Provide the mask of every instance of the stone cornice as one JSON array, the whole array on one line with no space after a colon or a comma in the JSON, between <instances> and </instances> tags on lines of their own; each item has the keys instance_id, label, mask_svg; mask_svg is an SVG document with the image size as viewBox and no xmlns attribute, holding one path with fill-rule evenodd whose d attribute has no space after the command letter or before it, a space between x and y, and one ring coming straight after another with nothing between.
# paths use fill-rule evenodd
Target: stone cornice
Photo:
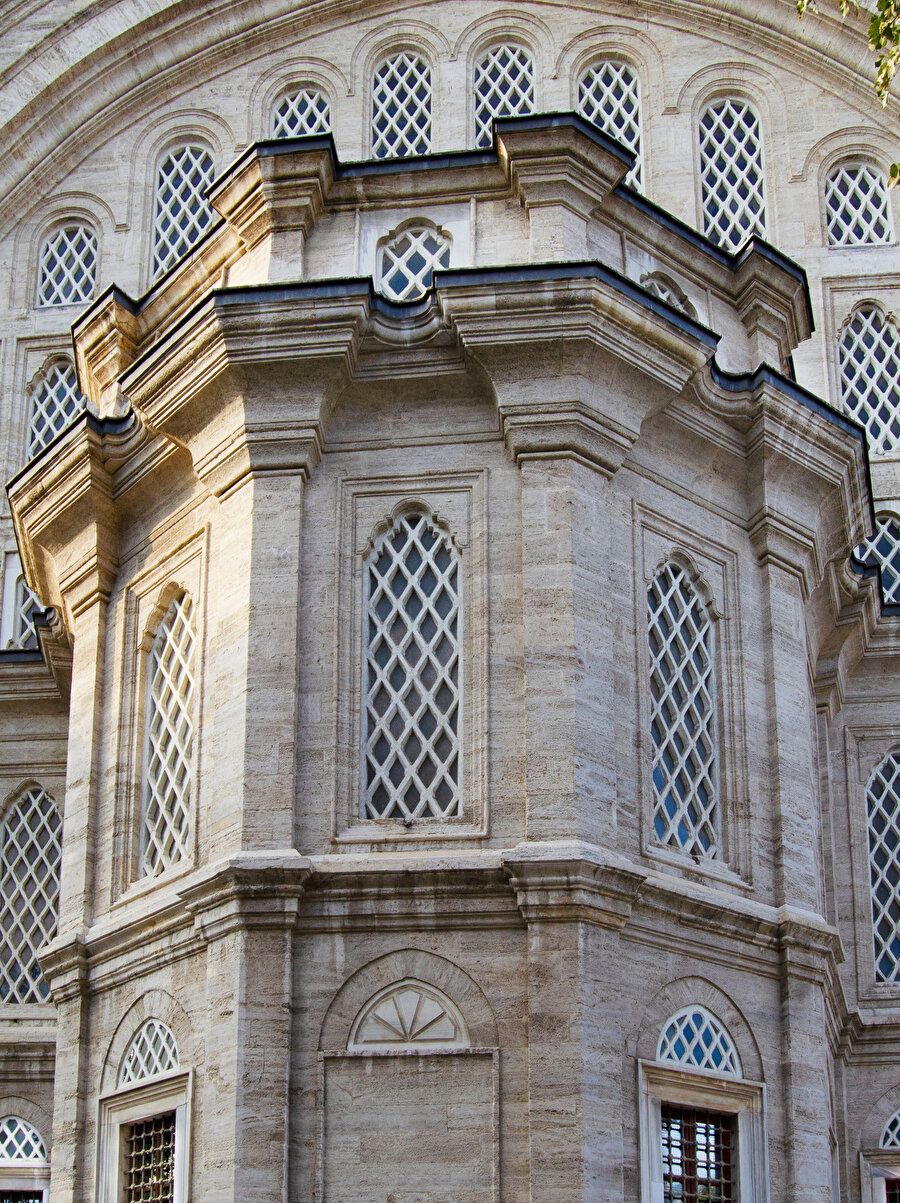
<instances>
[{"instance_id":1,"label":"stone cornice","mask_svg":"<svg viewBox=\"0 0 900 1203\"><path fill-rule=\"evenodd\" d=\"M520 844L503 855L502 861L515 891L519 908L527 923L580 921L619 932L627 923L647 874L627 859L580 841L546 841Z\"/></svg>"},{"instance_id":2,"label":"stone cornice","mask_svg":"<svg viewBox=\"0 0 900 1203\"><path fill-rule=\"evenodd\" d=\"M310 860L292 851L247 853L214 863L196 873L179 889L179 896L193 918L195 930L207 942L225 937L239 931L254 930L292 931L296 924L300 901L311 871Z\"/></svg>"}]
</instances>

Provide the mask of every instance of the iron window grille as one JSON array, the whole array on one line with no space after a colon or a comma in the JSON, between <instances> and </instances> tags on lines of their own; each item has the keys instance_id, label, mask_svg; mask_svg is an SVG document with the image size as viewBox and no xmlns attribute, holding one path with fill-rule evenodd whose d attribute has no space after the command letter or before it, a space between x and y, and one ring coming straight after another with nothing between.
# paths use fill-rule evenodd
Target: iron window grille
<instances>
[{"instance_id":1,"label":"iron window grille","mask_svg":"<svg viewBox=\"0 0 900 1203\"><path fill-rule=\"evenodd\" d=\"M431 67L425 59L412 52L401 52L382 62L374 73L372 96L372 155L376 158L406 157L427 154L431 148L432 126L432 88Z\"/></svg>"},{"instance_id":2,"label":"iron window grille","mask_svg":"<svg viewBox=\"0 0 900 1203\"><path fill-rule=\"evenodd\" d=\"M284 94L272 112L271 137L278 138L304 136L327 133L331 130L329 101L319 90L309 87L302 87L298 91Z\"/></svg>"},{"instance_id":3,"label":"iron window grille","mask_svg":"<svg viewBox=\"0 0 900 1203\"><path fill-rule=\"evenodd\" d=\"M191 249L211 224L213 215L205 195L214 175L214 160L209 150L202 145L186 144L171 150L160 163L157 174L153 228L152 277L154 281Z\"/></svg>"},{"instance_id":4,"label":"iron window grille","mask_svg":"<svg viewBox=\"0 0 900 1203\"><path fill-rule=\"evenodd\" d=\"M641 148L641 112L639 76L626 62L604 61L593 64L582 73L578 83L578 111L603 131L623 144L636 155L636 161L624 181L641 191L643 186Z\"/></svg>"},{"instance_id":5,"label":"iron window grille","mask_svg":"<svg viewBox=\"0 0 900 1203\"><path fill-rule=\"evenodd\" d=\"M43 789L34 786L27 789L7 810L0 823L0 1003L45 1003L49 997L49 990L38 965L37 953L57 934L62 821L54 802Z\"/></svg>"},{"instance_id":6,"label":"iron window grille","mask_svg":"<svg viewBox=\"0 0 900 1203\"><path fill-rule=\"evenodd\" d=\"M678 849L698 860L719 856L720 828L717 770L717 736L712 626L707 610L683 568L669 561L659 571L648 588L648 627L650 656L651 734L653 745L654 832L660 844Z\"/></svg>"},{"instance_id":7,"label":"iron window grille","mask_svg":"<svg viewBox=\"0 0 900 1203\"><path fill-rule=\"evenodd\" d=\"M173 1111L131 1124L124 1129L123 1203L175 1203L175 1169L176 1115Z\"/></svg>"},{"instance_id":8,"label":"iron window grille","mask_svg":"<svg viewBox=\"0 0 900 1203\"><path fill-rule=\"evenodd\" d=\"M190 852L193 739L193 664L194 642L192 601L185 593L172 601L158 628L149 657L146 727L147 743L141 830L140 869L142 875L154 877L188 857Z\"/></svg>"},{"instance_id":9,"label":"iron window grille","mask_svg":"<svg viewBox=\"0 0 900 1203\"><path fill-rule=\"evenodd\" d=\"M734 1116L665 1103L661 1107L663 1182L663 1203L732 1203L735 1199L735 1156L736 1134Z\"/></svg>"},{"instance_id":10,"label":"iron window grille","mask_svg":"<svg viewBox=\"0 0 900 1203\"><path fill-rule=\"evenodd\" d=\"M58 435L85 408L86 400L79 388L76 368L67 356L56 356L47 361L32 381L29 390L29 421L27 454L29 459L34 457Z\"/></svg>"},{"instance_id":11,"label":"iron window grille","mask_svg":"<svg viewBox=\"0 0 900 1203\"><path fill-rule=\"evenodd\" d=\"M176 1040L168 1026L158 1019L150 1018L141 1025L132 1038L120 1064L117 1085L121 1086L141 1081L179 1068L179 1057Z\"/></svg>"},{"instance_id":12,"label":"iron window grille","mask_svg":"<svg viewBox=\"0 0 900 1203\"><path fill-rule=\"evenodd\" d=\"M90 300L94 293L97 262L97 236L91 228L83 224L69 223L59 228L44 241L39 257L37 297L37 307L76 304Z\"/></svg>"},{"instance_id":13,"label":"iron window grille","mask_svg":"<svg viewBox=\"0 0 900 1203\"><path fill-rule=\"evenodd\" d=\"M864 304L853 313L840 338L839 352L841 399L847 413L866 428L870 452L877 455L896 450L900 445L900 335L895 325L875 304Z\"/></svg>"},{"instance_id":14,"label":"iron window grille","mask_svg":"<svg viewBox=\"0 0 900 1203\"><path fill-rule=\"evenodd\" d=\"M727 98L711 104L702 115L699 128L702 203L705 233L713 241L731 250L736 250L752 235L766 236L766 210L761 131L758 117L749 103L738 98Z\"/></svg>"},{"instance_id":15,"label":"iron window grille","mask_svg":"<svg viewBox=\"0 0 900 1203\"><path fill-rule=\"evenodd\" d=\"M900 752L891 752L876 767L867 783L866 800L875 974L876 982L894 984L900 979Z\"/></svg>"},{"instance_id":16,"label":"iron window grille","mask_svg":"<svg viewBox=\"0 0 900 1203\"><path fill-rule=\"evenodd\" d=\"M881 571L881 583L883 599L886 604L900 603L900 521L896 515L887 513L876 514L875 532L854 550L854 558L866 566L879 566Z\"/></svg>"},{"instance_id":17,"label":"iron window grille","mask_svg":"<svg viewBox=\"0 0 900 1203\"><path fill-rule=\"evenodd\" d=\"M459 728L461 695L460 660L461 589L459 555L449 535L424 513L416 512L399 516L376 541L365 560L363 718L362 817L366 819L398 819L407 823L422 817L449 818L461 815Z\"/></svg>"},{"instance_id":18,"label":"iron window grille","mask_svg":"<svg viewBox=\"0 0 900 1203\"><path fill-rule=\"evenodd\" d=\"M886 177L881 169L866 163L853 164L839 164L828 176L825 187L825 197L828 238L830 246L859 246L883 244L892 241L892 230Z\"/></svg>"},{"instance_id":19,"label":"iron window grille","mask_svg":"<svg viewBox=\"0 0 900 1203\"><path fill-rule=\"evenodd\" d=\"M532 57L524 47L512 44L502 44L491 48L476 65L474 81L475 111L475 139L477 147L488 147L492 143L494 119L532 113L535 107L535 71Z\"/></svg>"},{"instance_id":20,"label":"iron window grille","mask_svg":"<svg viewBox=\"0 0 900 1203\"><path fill-rule=\"evenodd\" d=\"M450 239L429 223L412 223L393 233L379 246L377 268L379 290L394 301L409 301L423 296L432 286L434 270L448 269L450 262Z\"/></svg>"}]
</instances>

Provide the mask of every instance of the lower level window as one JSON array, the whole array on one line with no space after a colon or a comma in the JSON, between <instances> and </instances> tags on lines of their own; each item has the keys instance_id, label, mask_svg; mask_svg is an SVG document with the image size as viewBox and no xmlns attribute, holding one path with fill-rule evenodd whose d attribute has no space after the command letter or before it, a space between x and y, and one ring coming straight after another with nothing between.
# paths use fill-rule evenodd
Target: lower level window
<instances>
[{"instance_id":1,"label":"lower level window","mask_svg":"<svg viewBox=\"0 0 900 1203\"><path fill-rule=\"evenodd\" d=\"M735 1116L665 1104L661 1106L661 1130L664 1203L731 1203L735 1200L734 1181Z\"/></svg>"},{"instance_id":2,"label":"lower level window","mask_svg":"<svg viewBox=\"0 0 900 1203\"><path fill-rule=\"evenodd\" d=\"M124 1203L174 1203L176 1113L173 1111L126 1126L124 1134Z\"/></svg>"},{"instance_id":3,"label":"lower level window","mask_svg":"<svg viewBox=\"0 0 900 1203\"><path fill-rule=\"evenodd\" d=\"M886 1189L886 1203L900 1203L900 1179L891 1179L886 1181L885 1185Z\"/></svg>"},{"instance_id":4,"label":"lower level window","mask_svg":"<svg viewBox=\"0 0 900 1203\"><path fill-rule=\"evenodd\" d=\"M43 1203L46 1196L42 1190L6 1190L0 1187L0 1203Z\"/></svg>"}]
</instances>

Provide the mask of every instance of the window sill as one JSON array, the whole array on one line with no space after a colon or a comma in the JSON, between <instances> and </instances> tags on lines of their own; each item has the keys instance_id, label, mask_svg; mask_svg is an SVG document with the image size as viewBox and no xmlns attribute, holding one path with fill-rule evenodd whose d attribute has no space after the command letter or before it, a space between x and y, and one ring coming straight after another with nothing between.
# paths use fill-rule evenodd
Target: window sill
<instances>
[{"instance_id":1,"label":"window sill","mask_svg":"<svg viewBox=\"0 0 900 1203\"><path fill-rule=\"evenodd\" d=\"M689 857L658 845L650 845L644 848L644 856L668 870L678 870L681 877L688 880L694 880L701 884L713 883L730 887L749 895L754 887L724 862L716 861L696 861Z\"/></svg>"},{"instance_id":2,"label":"window sill","mask_svg":"<svg viewBox=\"0 0 900 1203\"><path fill-rule=\"evenodd\" d=\"M413 843L431 843L467 840L484 840L488 834L484 828L459 820L426 819L414 821L409 827L395 820L376 820L362 821L333 836L331 841L333 845L342 848L352 846L391 845L391 850L400 849Z\"/></svg>"}]
</instances>

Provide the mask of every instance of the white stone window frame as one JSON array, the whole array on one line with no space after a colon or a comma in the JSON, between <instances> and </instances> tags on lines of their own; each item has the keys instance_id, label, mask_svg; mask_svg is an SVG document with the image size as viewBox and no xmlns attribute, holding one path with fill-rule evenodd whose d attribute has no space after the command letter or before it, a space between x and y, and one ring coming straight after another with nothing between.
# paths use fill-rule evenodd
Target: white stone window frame
<instances>
[{"instance_id":1,"label":"white stone window frame","mask_svg":"<svg viewBox=\"0 0 900 1203\"><path fill-rule=\"evenodd\" d=\"M859 299L851 306L837 329L831 356L833 362L835 409L860 425L866 430L866 443L870 459L875 462L900 458L900 436L896 437L896 446L886 446L881 450L869 432L868 424L864 419L864 415L851 413L845 403L844 378L842 363L842 351L845 337L856 318L866 312L877 312L885 326L892 326L896 334L898 347L900 344L900 320L895 309L889 308L876 296L868 292L865 296Z\"/></svg>"},{"instance_id":2,"label":"white stone window frame","mask_svg":"<svg viewBox=\"0 0 900 1203\"><path fill-rule=\"evenodd\" d=\"M664 1103L733 1115L737 1123L737 1143L738 1197L741 1203L769 1203L769 1174L765 1084L660 1062L640 1060L638 1066L641 1203L663 1203L661 1110Z\"/></svg>"},{"instance_id":3,"label":"white stone window frame","mask_svg":"<svg viewBox=\"0 0 900 1203\"><path fill-rule=\"evenodd\" d=\"M666 868L750 891L753 880L753 817L750 805L744 686L744 664L738 557L733 548L701 534L699 515L697 528L689 530L659 512L634 503L636 673L641 722L638 746L641 846L643 854ZM711 616L717 726L720 855L714 859L696 859L656 840L654 823L655 794L652 773L654 747L650 728L651 700L647 604L647 591L659 568L668 559L684 568Z\"/></svg>"},{"instance_id":4,"label":"white stone window frame","mask_svg":"<svg viewBox=\"0 0 900 1203\"><path fill-rule=\"evenodd\" d=\"M453 262L453 238L450 232L429 217L416 215L405 219L378 239L375 250L375 259L374 278L376 290L388 300L401 304L420 300L426 295L428 290L418 293L404 301L395 299L384 291L384 259L386 249L406 234L421 230L432 234L436 241L442 241L446 250L448 264L444 267L431 267L432 283L429 288L433 287L433 275L435 270L448 270Z\"/></svg>"},{"instance_id":5,"label":"white stone window frame","mask_svg":"<svg viewBox=\"0 0 900 1203\"><path fill-rule=\"evenodd\" d=\"M171 1112L175 1112L175 1154L174 1203L190 1203L190 1168L191 1156L190 1121L193 1090L193 1070L179 1070L120 1088L99 1098L97 1119L98 1145L97 1203L120 1203L126 1131L129 1126Z\"/></svg>"},{"instance_id":6,"label":"white stone window frame","mask_svg":"<svg viewBox=\"0 0 900 1203\"><path fill-rule=\"evenodd\" d=\"M886 1178L900 1178L900 1149L860 1150L859 1158L861 1193L861 1203L886 1203Z\"/></svg>"},{"instance_id":7,"label":"white stone window frame","mask_svg":"<svg viewBox=\"0 0 900 1203\"><path fill-rule=\"evenodd\" d=\"M123 607L123 633L119 646L121 714L117 763L116 812L112 850L113 904L122 903L181 878L196 866L202 826L200 788L203 732L201 719L205 657L205 582L208 531L204 528L180 547L163 556L131 581L125 592ZM193 600L194 656L194 737L191 788L193 814L189 856L155 877L140 876L140 837L149 663L149 656L157 629L173 598L184 591Z\"/></svg>"},{"instance_id":8,"label":"white stone window frame","mask_svg":"<svg viewBox=\"0 0 900 1203\"><path fill-rule=\"evenodd\" d=\"M268 105L267 116L266 139L274 139L314 135L292 134L279 134L274 131L278 121L277 111L285 101L293 102L302 93L317 93L327 106L327 128L314 132L325 136L333 131L334 106L330 90L323 87L318 81L304 78L282 85ZM321 115L315 124L321 124Z\"/></svg>"},{"instance_id":9,"label":"white stone window frame","mask_svg":"<svg viewBox=\"0 0 900 1203\"><path fill-rule=\"evenodd\" d=\"M468 66L467 89L469 99L468 136L470 148L488 150L492 142L481 143L478 114L479 102L476 85L479 68L490 54L505 47L524 51L530 58L533 72L531 108L519 115L525 116L541 112L543 76L541 54L533 39L524 35L523 31L498 27L488 36L480 40L470 53ZM491 129L495 120L503 120L503 118L491 118Z\"/></svg>"},{"instance_id":10,"label":"white stone window frame","mask_svg":"<svg viewBox=\"0 0 900 1203\"><path fill-rule=\"evenodd\" d=\"M759 123L764 195L765 233L759 235L773 244L777 243L777 189L771 186L769 179L767 147L772 146L772 124L770 111L764 97L746 86L745 81L718 79L715 89L699 92L693 102L691 116L691 139L693 144L696 229L706 237L706 215L702 178L703 164L700 125L704 115L708 109L729 100L747 104L754 110ZM725 252L734 253L731 247L716 242Z\"/></svg>"},{"instance_id":11,"label":"white stone window frame","mask_svg":"<svg viewBox=\"0 0 900 1203\"><path fill-rule=\"evenodd\" d=\"M391 162L416 159L433 152L435 140L436 111L440 98L437 83L434 54L430 48L408 40L401 40L382 47L379 54L371 61L368 79L368 154L374 161ZM414 142L422 141L426 144L423 149L404 149L402 153L377 153L379 145L384 141L383 137L376 129L376 121L380 110L376 102L377 77L382 70L399 59L404 57L426 67L428 84L427 126L424 132L417 125Z\"/></svg>"},{"instance_id":12,"label":"white stone window frame","mask_svg":"<svg viewBox=\"0 0 900 1203\"><path fill-rule=\"evenodd\" d=\"M580 65L574 79L574 100L573 109L598 128L628 147L636 157L635 165L624 178L624 182L643 194L646 189L646 131L644 121L644 91L642 74L637 66L629 57L613 52L608 53L598 52ZM621 72L627 70L632 76L636 86L634 90L636 103L637 148L622 141L615 132L596 122L586 114L582 106L582 92L583 82L590 73L608 67Z\"/></svg>"},{"instance_id":13,"label":"white stone window frame","mask_svg":"<svg viewBox=\"0 0 900 1203\"><path fill-rule=\"evenodd\" d=\"M406 208L366 211L359 214L357 243L355 258L357 275L370 275L377 284L379 251L382 244L404 228L407 223L427 223L447 237L450 244L450 269L471 266L471 206L467 203L451 203L438 206L426 205L414 212Z\"/></svg>"},{"instance_id":14,"label":"white stone window frame","mask_svg":"<svg viewBox=\"0 0 900 1203\"><path fill-rule=\"evenodd\" d=\"M888 175L877 155L861 148L847 149L831 156L822 165L819 174L819 191L823 247L833 254L845 251L853 252L871 250L897 244L897 232L892 195L893 190L887 187ZM881 172L885 182L886 208L889 229L887 238L879 242L853 243L835 243L831 241L828 198L828 182L835 172L843 168L853 169L865 167Z\"/></svg>"},{"instance_id":15,"label":"white stone window frame","mask_svg":"<svg viewBox=\"0 0 900 1203\"><path fill-rule=\"evenodd\" d=\"M159 242L158 229L160 222L160 212L158 202L160 191L160 174L165 163L174 156L180 155L188 148L201 150L212 159L212 174L207 185L203 190L204 195L220 170L221 158L214 140L205 134L186 128L165 141L153 159L150 190L149 231L149 253L147 259L147 279L151 288L177 266L208 233L217 220L216 211L206 202L209 214L203 229L185 250L173 256L168 251L164 262L158 260L157 250Z\"/></svg>"},{"instance_id":16,"label":"white stone window frame","mask_svg":"<svg viewBox=\"0 0 900 1203\"><path fill-rule=\"evenodd\" d=\"M17 647L20 633L20 625L18 607L18 590L19 582L24 581L21 563L17 550L3 552L2 587L2 602L0 602L0 649L9 649Z\"/></svg>"},{"instance_id":17,"label":"white stone window frame","mask_svg":"<svg viewBox=\"0 0 900 1203\"><path fill-rule=\"evenodd\" d=\"M99 279L100 249L100 239L96 224L78 214L59 218L44 229L39 240L34 297L34 305L36 309L57 309L88 305L97 294ZM45 274L45 260L49 245L63 234L75 228L82 232L86 232L93 241L93 261L90 288L86 295L67 300L46 301L41 299Z\"/></svg>"},{"instance_id":18,"label":"white stone window frame","mask_svg":"<svg viewBox=\"0 0 900 1203\"><path fill-rule=\"evenodd\" d=\"M336 845L375 846L400 840L405 843L480 839L490 833L487 800L487 626L488 622L487 581L486 480L483 470L440 475L351 478L342 480L335 591L347 603L340 606L337 633L338 688L336 701L335 766L332 810L333 838ZM361 819L362 774L361 769L362 690L364 641L360 636L363 626L365 556L376 527L413 505L439 517L442 526L452 534L460 554L461 594L466 604L461 627L461 716L459 738L461 770L461 815L456 818L419 818L409 828L398 819Z\"/></svg>"},{"instance_id":19,"label":"white stone window frame","mask_svg":"<svg viewBox=\"0 0 900 1203\"><path fill-rule=\"evenodd\" d=\"M41 1192L41 1203L49 1203L50 1195L50 1161L46 1154L48 1143L34 1123L22 1116L21 1112L13 1111L2 1116L3 1120L14 1118L24 1123L40 1137L44 1150L44 1156L39 1158L0 1158L0 1195L5 1191Z\"/></svg>"}]
</instances>

